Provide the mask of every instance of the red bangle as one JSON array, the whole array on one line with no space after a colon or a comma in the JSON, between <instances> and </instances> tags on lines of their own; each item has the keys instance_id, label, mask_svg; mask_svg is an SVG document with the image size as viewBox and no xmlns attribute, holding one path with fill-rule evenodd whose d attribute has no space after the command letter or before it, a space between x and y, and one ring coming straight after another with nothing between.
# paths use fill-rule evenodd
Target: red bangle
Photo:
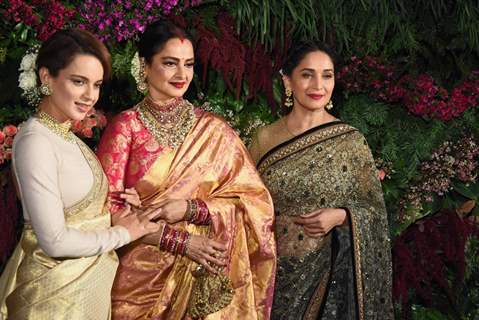
<instances>
[{"instance_id":1,"label":"red bangle","mask_svg":"<svg viewBox=\"0 0 479 320\"><path fill-rule=\"evenodd\" d=\"M190 235L187 231L183 231L177 230L166 225L165 224L159 244L160 250L169 252L176 255L178 254L185 255L187 248L187 246Z\"/></svg>"},{"instance_id":2,"label":"red bangle","mask_svg":"<svg viewBox=\"0 0 479 320\"><path fill-rule=\"evenodd\" d=\"M211 220L210 213L206 204L204 201L197 199L191 199L193 200L189 200L189 203L187 213L185 216L187 220L191 223L198 225L206 225L210 224Z\"/></svg>"}]
</instances>

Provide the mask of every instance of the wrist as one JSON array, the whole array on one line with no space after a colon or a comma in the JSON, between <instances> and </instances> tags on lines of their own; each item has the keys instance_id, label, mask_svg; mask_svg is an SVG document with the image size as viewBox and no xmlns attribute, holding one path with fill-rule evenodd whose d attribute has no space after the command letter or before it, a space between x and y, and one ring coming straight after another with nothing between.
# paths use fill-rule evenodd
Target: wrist
<instances>
[{"instance_id":1,"label":"wrist","mask_svg":"<svg viewBox=\"0 0 479 320\"><path fill-rule=\"evenodd\" d=\"M348 212L346 208L344 208L340 207L342 208L337 208L338 212L339 210L338 217L338 226L347 225L348 223Z\"/></svg>"},{"instance_id":2,"label":"wrist","mask_svg":"<svg viewBox=\"0 0 479 320\"><path fill-rule=\"evenodd\" d=\"M158 246L160 250L169 252L175 255L179 254L184 256L186 253L190 237L190 233L172 228L165 224L158 243Z\"/></svg>"},{"instance_id":3,"label":"wrist","mask_svg":"<svg viewBox=\"0 0 479 320\"><path fill-rule=\"evenodd\" d=\"M205 202L199 199L188 199L187 202L187 208L184 216L186 221L198 225L206 225L210 224L211 220L210 213L207 206Z\"/></svg>"}]
</instances>

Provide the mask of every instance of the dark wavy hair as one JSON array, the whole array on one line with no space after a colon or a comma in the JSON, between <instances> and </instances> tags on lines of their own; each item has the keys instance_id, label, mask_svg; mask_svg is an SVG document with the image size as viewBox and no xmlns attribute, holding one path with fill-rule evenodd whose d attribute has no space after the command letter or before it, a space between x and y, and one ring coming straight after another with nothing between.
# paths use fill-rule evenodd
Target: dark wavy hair
<instances>
[{"instance_id":1,"label":"dark wavy hair","mask_svg":"<svg viewBox=\"0 0 479 320\"><path fill-rule=\"evenodd\" d=\"M286 59L283 65L281 70L284 75L291 76L292 72L301 62L304 57L308 54L312 52L319 51L323 52L329 56L335 67L338 61L338 58L334 51L328 46L321 42L313 40L300 40L300 41L293 43L290 48Z\"/></svg>"},{"instance_id":2,"label":"dark wavy hair","mask_svg":"<svg viewBox=\"0 0 479 320\"><path fill-rule=\"evenodd\" d=\"M193 38L183 29L177 26L169 20L161 19L149 24L142 35L140 35L140 39L138 45L139 56L144 58L147 63L151 64L154 55L161 51L168 40L175 38L188 39L193 45L194 43Z\"/></svg>"},{"instance_id":3,"label":"dark wavy hair","mask_svg":"<svg viewBox=\"0 0 479 320\"><path fill-rule=\"evenodd\" d=\"M90 32L80 29L70 29L68 30L60 30L55 33L41 45L36 62L37 70L43 67L47 68L50 74L55 77L58 76L59 71L67 67L72 62L76 55L90 55L95 57L99 60L103 67L103 80L109 79L111 72L111 57L109 51L103 43Z\"/></svg>"}]
</instances>

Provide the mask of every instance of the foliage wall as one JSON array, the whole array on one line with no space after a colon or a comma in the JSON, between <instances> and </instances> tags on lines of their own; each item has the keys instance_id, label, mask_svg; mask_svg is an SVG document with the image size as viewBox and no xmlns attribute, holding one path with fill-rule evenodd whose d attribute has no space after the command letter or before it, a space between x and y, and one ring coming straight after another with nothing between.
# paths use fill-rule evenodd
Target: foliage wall
<instances>
[{"instance_id":1,"label":"foliage wall","mask_svg":"<svg viewBox=\"0 0 479 320\"><path fill-rule=\"evenodd\" d=\"M20 223L18 203L15 199L9 172L12 140L19 124L34 112L29 94L21 89L29 84L25 70L30 70L29 60L22 58L58 29L69 27L85 28L97 34L109 47L113 60L113 78L104 87L96 112L73 129L93 147L106 123L112 115L133 105L141 99L131 73L131 61L135 53L135 41L146 25L161 16L168 16L193 34L196 41L196 76L186 96L207 110L223 115L247 142L254 129L272 121L286 111L281 104L283 97L278 72L293 39L312 38L322 40L334 48L342 59L336 66L337 80L334 99L334 113L363 132L367 138L375 156L387 204L394 247L394 295L398 318L431 319L473 319L479 312L478 216L479 100L479 2L475 0L420 0L294 1L242 0L230 1L126 0L72 1L36 0L3 0L0 6L0 130L0 155L1 171L0 224L4 230L0 235L0 264L4 263L15 241L15 231Z\"/></svg>"}]
</instances>

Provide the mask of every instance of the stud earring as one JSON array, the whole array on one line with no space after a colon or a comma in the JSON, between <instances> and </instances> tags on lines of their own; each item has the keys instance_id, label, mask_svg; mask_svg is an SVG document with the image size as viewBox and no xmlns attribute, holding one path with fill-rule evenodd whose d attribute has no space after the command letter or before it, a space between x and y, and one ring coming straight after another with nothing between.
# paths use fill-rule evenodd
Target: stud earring
<instances>
[{"instance_id":1,"label":"stud earring","mask_svg":"<svg viewBox=\"0 0 479 320\"><path fill-rule=\"evenodd\" d=\"M43 96L50 96L52 94L52 90L48 84L46 83L42 83L39 88L40 92Z\"/></svg>"}]
</instances>

